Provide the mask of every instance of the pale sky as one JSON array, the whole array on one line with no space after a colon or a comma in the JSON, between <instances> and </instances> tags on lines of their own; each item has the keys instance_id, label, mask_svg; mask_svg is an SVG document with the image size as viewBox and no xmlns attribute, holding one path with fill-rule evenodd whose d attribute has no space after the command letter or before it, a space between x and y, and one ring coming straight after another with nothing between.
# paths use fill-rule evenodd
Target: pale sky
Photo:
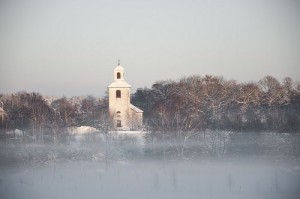
<instances>
[{"instance_id":1,"label":"pale sky","mask_svg":"<svg viewBox=\"0 0 300 199\"><path fill-rule=\"evenodd\" d=\"M199 75L203 76L207 74L222 76L227 80L234 79L240 82L257 81L266 75L271 75L280 80L287 76L300 81L300 1L296 0L121 0L93 0L0 0L0 93L8 93L20 91L39 92L44 95L65 96L93 95L98 97L104 95L107 87L113 80L113 70L119 58L125 70L125 78L133 87L132 93L139 87L150 87L155 81L171 79L176 80L184 76L193 75Z\"/></svg>"}]
</instances>

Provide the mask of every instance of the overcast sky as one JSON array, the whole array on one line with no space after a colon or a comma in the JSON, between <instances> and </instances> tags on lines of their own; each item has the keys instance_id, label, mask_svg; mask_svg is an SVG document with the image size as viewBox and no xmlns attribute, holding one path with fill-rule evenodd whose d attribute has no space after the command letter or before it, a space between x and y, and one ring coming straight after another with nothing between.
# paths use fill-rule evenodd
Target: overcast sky
<instances>
[{"instance_id":1,"label":"overcast sky","mask_svg":"<svg viewBox=\"0 0 300 199\"><path fill-rule=\"evenodd\" d=\"M268 74L273 76L280 80L288 76L298 81L300 76L300 1L296 0L160 0L97 0L93 1L81 0L0 0L0 93L15 92L24 90L30 92L35 91L45 95L68 96L88 95L103 96L107 87L113 80L113 70L119 58L125 69L125 78L133 87L132 93L139 87L150 87L157 80L178 79L184 76L196 74L203 76L207 74L222 76L226 79L235 79L240 82L257 81Z\"/></svg>"}]
</instances>

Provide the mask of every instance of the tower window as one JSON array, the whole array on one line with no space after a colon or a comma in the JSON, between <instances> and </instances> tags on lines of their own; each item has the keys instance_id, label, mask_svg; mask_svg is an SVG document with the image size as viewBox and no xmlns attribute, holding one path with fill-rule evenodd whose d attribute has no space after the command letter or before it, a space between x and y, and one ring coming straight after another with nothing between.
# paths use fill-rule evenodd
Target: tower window
<instances>
[{"instance_id":1,"label":"tower window","mask_svg":"<svg viewBox=\"0 0 300 199\"><path fill-rule=\"evenodd\" d=\"M120 79L121 77L121 73L119 71L117 74L117 79Z\"/></svg>"},{"instance_id":2,"label":"tower window","mask_svg":"<svg viewBox=\"0 0 300 199\"><path fill-rule=\"evenodd\" d=\"M121 90L116 90L116 98L121 98Z\"/></svg>"},{"instance_id":3,"label":"tower window","mask_svg":"<svg viewBox=\"0 0 300 199\"><path fill-rule=\"evenodd\" d=\"M121 127L121 120L117 120L117 127Z\"/></svg>"}]
</instances>

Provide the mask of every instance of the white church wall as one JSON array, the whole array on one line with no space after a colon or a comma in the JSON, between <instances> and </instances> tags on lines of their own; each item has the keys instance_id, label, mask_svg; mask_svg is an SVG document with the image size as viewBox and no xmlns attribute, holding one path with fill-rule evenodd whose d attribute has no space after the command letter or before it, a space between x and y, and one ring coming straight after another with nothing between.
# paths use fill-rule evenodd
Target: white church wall
<instances>
[{"instance_id":1,"label":"white church wall","mask_svg":"<svg viewBox=\"0 0 300 199\"><path fill-rule=\"evenodd\" d=\"M114 82L108 86L109 100L109 112L111 117L114 124L112 126L117 130L129 130L136 129L142 125L142 111L130 104L130 91L131 85L127 83L124 79L124 68L119 65L114 69ZM132 110L132 107L136 108L139 112Z\"/></svg>"}]
</instances>

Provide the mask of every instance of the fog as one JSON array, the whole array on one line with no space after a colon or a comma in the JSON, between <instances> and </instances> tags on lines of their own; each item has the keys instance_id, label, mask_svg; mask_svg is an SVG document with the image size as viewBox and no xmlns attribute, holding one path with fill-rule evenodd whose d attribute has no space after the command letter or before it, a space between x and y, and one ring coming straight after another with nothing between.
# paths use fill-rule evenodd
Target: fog
<instances>
[{"instance_id":1,"label":"fog","mask_svg":"<svg viewBox=\"0 0 300 199\"><path fill-rule=\"evenodd\" d=\"M171 136L167 133L158 132L154 133L133 133L111 132L107 134L98 132L81 135L69 135L65 137L45 137L43 143L35 143L28 138L22 137L1 141L0 160L0 188L1 198L31 199L40 198L58 199L65 198L217 198L300 198L300 134L255 133L251 132L247 133L217 132L207 131L195 133L184 133L184 136Z\"/></svg>"}]
</instances>

